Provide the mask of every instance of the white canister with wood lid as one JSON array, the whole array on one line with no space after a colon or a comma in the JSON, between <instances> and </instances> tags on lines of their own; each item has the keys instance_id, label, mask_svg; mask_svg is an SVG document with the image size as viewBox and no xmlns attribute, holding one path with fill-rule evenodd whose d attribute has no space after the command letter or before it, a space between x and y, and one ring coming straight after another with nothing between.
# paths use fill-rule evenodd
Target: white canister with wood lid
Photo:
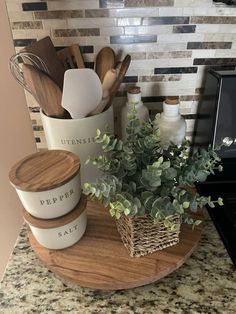
<instances>
[{"instance_id":1,"label":"white canister with wood lid","mask_svg":"<svg viewBox=\"0 0 236 314\"><path fill-rule=\"evenodd\" d=\"M80 170L80 162L78 157L74 154L70 152L61 150L50 150L47 151L35 153L24 158L15 164L11 169L9 175L10 182L14 186L19 197L25 209L32 215L38 218L45 219L53 219L64 215L71 211L76 206L80 199L81 193Z\"/></svg>"},{"instance_id":2,"label":"white canister with wood lid","mask_svg":"<svg viewBox=\"0 0 236 314\"><path fill-rule=\"evenodd\" d=\"M64 216L59 218L47 220L43 219L39 219L31 215L23 208L23 214L24 220L28 223L31 230L34 236L39 243L43 246L49 249L63 249L69 247L73 245L80 240L86 230L87 222L86 206L87 202L86 196L82 195L80 201L77 205L71 212Z\"/></svg>"}]
</instances>

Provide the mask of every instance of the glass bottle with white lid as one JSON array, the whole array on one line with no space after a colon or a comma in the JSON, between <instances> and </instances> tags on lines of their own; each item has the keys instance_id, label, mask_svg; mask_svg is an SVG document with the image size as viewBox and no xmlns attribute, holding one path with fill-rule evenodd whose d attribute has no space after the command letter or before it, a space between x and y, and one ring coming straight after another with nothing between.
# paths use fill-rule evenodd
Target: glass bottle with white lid
<instances>
[{"instance_id":1,"label":"glass bottle with white lid","mask_svg":"<svg viewBox=\"0 0 236 314\"><path fill-rule=\"evenodd\" d=\"M126 133L126 129L128 121L128 114L135 108L137 116L142 124L142 122L147 122L149 119L149 113L147 108L143 103L141 99L141 90L139 86L132 86L128 88L127 93L127 100L126 105L122 108L121 115L121 136L122 140L125 140L127 136Z\"/></svg>"},{"instance_id":2,"label":"glass bottle with white lid","mask_svg":"<svg viewBox=\"0 0 236 314\"><path fill-rule=\"evenodd\" d=\"M168 147L170 143L176 144L177 145L181 145L181 144L184 139L186 131L186 123L185 119L181 116L179 111L180 105L178 96L168 96L170 97L166 97L165 101L163 103L163 111L158 122L158 126L160 130L161 145L164 147Z\"/></svg>"}]
</instances>

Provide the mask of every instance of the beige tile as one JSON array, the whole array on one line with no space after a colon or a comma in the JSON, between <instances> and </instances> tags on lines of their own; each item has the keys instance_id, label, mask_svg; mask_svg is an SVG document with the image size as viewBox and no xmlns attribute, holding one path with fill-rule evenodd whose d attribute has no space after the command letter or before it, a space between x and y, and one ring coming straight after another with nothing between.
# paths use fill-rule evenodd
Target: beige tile
<instances>
[{"instance_id":1,"label":"beige tile","mask_svg":"<svg viewBox=\"0 0 236 314\"><path fill-rule=\"evenodd\" d=\"M76 43L80 45L87 45L87 37L55 37L57 38L53 38L53 42L55 46L69 46Z\"/></svg>"},{"instance_id":2,"label":"beige tile","mask_svg":"<svg viewBox=\"0 0 236 314\"><path fill-rule=\"evenodd\" d=\"M201 33L235 33L236 31L236 26L231 24L198 24L196 28L196 32Z\"/></svg>"},{"instance_id":3,"label":"beige tile","mask_svg":"<svg viewBox=\"0 0 236 314\"><path fill-rule=\"evenodd\" d=\"M218 33L220 30L220 25L216 24L200 24L196 25L196 33L204 33L202 34L209 33Z\"/></svg>"},{"instance_id":4,"label":"beige tile","mask_svg":"<svg viewBox=\"0 0 236 314\"><path fill-rule=\"evenodd\" d=\"M92 27L113 27L117 26L117 22L116 18L80 18L76 19L67 19L68 27L69 28L78 28L83 27L81 28Z\"/></svg>"},{"instance_id":5,"label":"beige tile","mask_svg":"<svg viewBox=\"0 0 236 314\"><path fill-rule=\"evenodd\" d=\"M33 20L33 13L31 12L8 12L8 16L10 21L13 22L25 21L29 21Z\"/></svg>"},{"instance_id":6,"label":"beige tile","mask_svg":"<svg viewBox=\"0 0 236 314\"><path fill-rule=\"evenodd\" d=\"M131 26L125 27L125 34L127 35L131 35L148 34L161 34L172 33L173 27L172 25L156 25L154 26Z\"/></svg>"},{"instance_id":7,"label":"beige tile","mask_svg":"<svg viewBox=\"0 0 236 314\"><path fill-rule=\"evenodd\" d=\"M236 16L236 7L234 6L232 7L222 7L216 8L216 15L227 16Z\"/></svg>"},{"instance_id":8,"label":"beige tile","mask_svg":"<svg viewBox=\"0 0 236 314\"><path fill-rule=\"evenodd\" d=\"M215 55L213 55L217 58L236 58L236 49L218 49L215 51Z\"/></svg>"},{"instance_id":9,"label":"beige tile","mask_svg":"<svg viewBox=\"0 0 236 314\"><path fill-rule=\"evenodd\" d=\"M147 44L125 45L113 44L112 47L115 51L123 51L124 53L139 52L146 52L150 53L154 52L173 51L181 51L186 49L187 45L187 43L167 43L169 44L163 43L149 43Z\"/></svg>"},{"instance_id":10,"label":"beige tile","mask_svg":"<svg viewBox=\"0 0 236 314\"><path fill-rule=\"evenodd\" d=\"M176 7L212 7L212 0L175 0L174 5Z\"/></svg>"},{"instance_id":11,"label":"beige tile","mask_svg":"<svg viewBox=\"0 0 236 314\"><path fill-rule=\"evenodd\" d=\"M236 32L235 34L219 33L214 33L210 34L205 34L204 37L204 41L236 41Z\"/></svg>"},{"instance_id":12,"label":"beige tile","mask_svg":"<svg viewBox=\"0 0 236 314\"><path fill-rule=\"evenodd\" d=\"M160 67L160 68L171 67L185 67L192 66L193 61L192 60L191 58L184 58L182 59L148 59L141 63L139 61L133 60L130 66L131 69L135 68L140 69L142 68L149 69Z\"/></svg>"},{"instance_id":13,"label":"beige tile","mask_svg":"<svg viewBox=\"0 0 236 314\"><path fill-rule=\"evenodd\" d=\"M131 60L145 60L146 58L146 52L132 52L130 53L131 57ZM122 57L121 60L123 59Z\"/></svg>"},{"instance_id":14,"label":"beige tile","mask_svg":"<svg viewBox=\"0 0 236 314\"><path fill-rule=\"evenodd\" d=\"M143 96L151 96L149 95L156 96L167 96L186 95L190 95L194 94L195 90L195 87L189 87L184 88L183 85L180 85L180 89L179 87L175 87L174 89L173 85L169 85L158 83L139 83L139 84L141 87L142 92Z\"/></svg>"},{"instance_id":15,"label":"beige tile","mask_svg":"<svg viewBox=\"0 0 236 314\"><path fill-rule=\"evenodd\" d=\"M110 45L110 40L109 36L98 36L94 37L92 36L90 37L86 37L86 45L98 45L98 44L104 47L106 45Z\"/></svg>"},{"instance_id":16,"label":"beige tile","mask_svg":"<svg viewBox=\"0 0 236 314\"><path fill-rule=\"evenodd\" d=\"M204 37L204 34L188 33L186 34L174 34L158 35L158 42L184 42L199 41L203 41Z\"/></svg>"},{"instance_id":17,"label":"beige tile","mask_svg":"<svg viewBox=\"0 0 236 314\"><path fill-rule=\"evenodd\" d=\"M193 50L192 51L192 58L207 58L214 57L215 53L216 50L212 49L205 49L207 50L203 49L195 49Z\"/></svg>"},{"instance_id":18,"label":"beige tile","mask_svg":"<svg viewBox=\"0 0 236 314\"><path fill-rule=\"evenodd\" d=\"M145 16L154 17L159 15L159 10L161 9L156 7L148 8L144 8L138 7L140 8L134 8L116 9L111 9L109 13L109 16L112 17L119 17L123 18L134 17L143 17Z\"/></svg>"},{"instance_id":19,"label":"beige tile","mask_svg":"<svg viewBox=\"0 0 236 314\"><path fill-rule=\"evenodd\" d=\"M54 29L63 29L68 27L67 22L68 21L61 19L63 20L57 19L52 19L48 20L44 20L42 21L43 25L43 28L47 30Z\"/></svg>"},{"instance_id":20,"label":"beige tile","mask_svg":"<svg viewBox=\"0 0 236 314\"><path fill-rule=\"evenodd\" d=\"M183 14L183 8L173 7L160 7L159 10L159 16L182 16Z\"/></svg>"},{"instance_id":21,"label":"beige tile","mask_svg":"<svg viewBox=\"0 0 236 314\"><path fill-rule=\"evenodd\" d=\"M183 14L189 16L217 16L216 9L211 7L204 7L198 6L200 7L189 7L183 8Z\"/></svg>"},{"instance_id":22,"label":"beige tile","mask_svg":"<svg viewBox=\"0 0 236 314\"><path fill-rule=\"evenodd\" d=\"M6 1L6 4L8 12L20 12L22 8L21 9L21 4L16 1L13 2L12 0L12 2Z\"/></svg>"},{"instance_id":23,"label":"beige tile","mask_svg":"<svg viewBox=\"0 0 236 314\"><path fill-rule=\"evenodd\" d=\"M37 30L37 32L33 29L26 29L24 30L12 30L12 34L14 39L23 39L42 38L51 35L50 30Z\"/></svg>"},{"instance_id":24,"label":"beige tile","mask_svg":"<svg viewBox=\"0 0 236 314\"><path fill-rule=\"evenodd\" d=\"M141 25L142 20L143 19L134 17L132 18L118 18L117 21L117 25L120 26L136 26Z\"/></svg>"},{"instance_id":25,"label":"beige tile","mask_svg":"<svg viewBox=\"0 0 236 314\"><path fill-rule=\"evenodd\" d=\"M117 35L123 35L124 33L124 28L122 27L100 27L100 33L102 36L105 35L109 36L112 35L110 36Z\"/></svg>"},{"instance_id":26,"label":"beige tile","mask_svg":"<svg viewBox=\"0 0 236 314\"><path fill-rule=\"evenodd\" d=\"M48 9L49 10L66 10L85 9L98 9L99 7L99 1L97 0L75 0L71 1L69 0L65 0L63 1L47 1Z\"/></svg>"},{"instance_id":27,"label":"beige tile","mask_svg":"<svg viewBox=\"0 0 236 314\"><path fill-rule=\"evenodd\" d=\"M194 100L192 101L181 101L180 104L180 113L183 114L187 114L185 113L191 114L195 114L197 113L198 105L198 101L194 101Z\"/></svg>"}]
</instances>

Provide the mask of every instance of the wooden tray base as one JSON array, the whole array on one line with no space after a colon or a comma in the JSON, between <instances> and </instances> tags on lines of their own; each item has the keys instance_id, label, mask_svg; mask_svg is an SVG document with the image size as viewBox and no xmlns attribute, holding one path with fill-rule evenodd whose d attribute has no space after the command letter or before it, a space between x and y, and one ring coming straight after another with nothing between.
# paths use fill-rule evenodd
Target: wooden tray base
<instances>
[{"instance_id":1,"label":"wooden tray base","mask_svg":"<svg viewBox=\"0 0 236 314\"><path fill-rule=\"evenodd\" d=\"M29 232L29 239L32 247L39 258L51 271L67 280L78 284L84 287L107 290L115 290L132 288L152 283L165 276L177 269L185 262L195 249L201 236L202 224L193 230L186 224L182 224L179 244L143 257L134 258L130 257L127 250L124 246L116 229L116 224L105 209L96 203L88 202L87 208L88 214L88 225L85 234L81 240L71 247L61 250L50 250L43 247L37 242L31 232Z\"/></svg>"}]
</instances>

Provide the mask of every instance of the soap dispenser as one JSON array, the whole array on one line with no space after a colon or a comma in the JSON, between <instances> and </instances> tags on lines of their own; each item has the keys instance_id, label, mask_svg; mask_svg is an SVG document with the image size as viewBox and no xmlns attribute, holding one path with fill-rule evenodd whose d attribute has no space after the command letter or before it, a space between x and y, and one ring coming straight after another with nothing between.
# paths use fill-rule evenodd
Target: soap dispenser
<instances>
[{"instance_id":1,"label":"soap dispenser","mask_svg":"<svg viewBox=\"0 0 236 314\"><path fill-rule=\"evenodd\" d=\"M165 148L167 148L171 142L172 143L180 146L185 136L186 130L186 122L184 118L180 115L179 110L179 97L175 96L168 96L170 97L166 97L165 101L163 103L163 111L158 122L158 126L160 130L160 135L161 145Z\"/></svg>"},{"instance_id":2,"label":"soap dispenser","mask_svg":"<svg viewBox=\"0 0 236 314\"><path fill-rule=\"evenodd\" d=\"M126 129L128 122L128 115L134 108L136 111L137 117L138 117L141 123L146 122L149 120L149 114L148 110L144 105L141 99L141 91L140 87L136 86L133 86L128 88L127 93L127 100L126 105L122 108L121 115L121 137L124 141L127 137L126 133Z\"/></svg>"}]
</instances>

